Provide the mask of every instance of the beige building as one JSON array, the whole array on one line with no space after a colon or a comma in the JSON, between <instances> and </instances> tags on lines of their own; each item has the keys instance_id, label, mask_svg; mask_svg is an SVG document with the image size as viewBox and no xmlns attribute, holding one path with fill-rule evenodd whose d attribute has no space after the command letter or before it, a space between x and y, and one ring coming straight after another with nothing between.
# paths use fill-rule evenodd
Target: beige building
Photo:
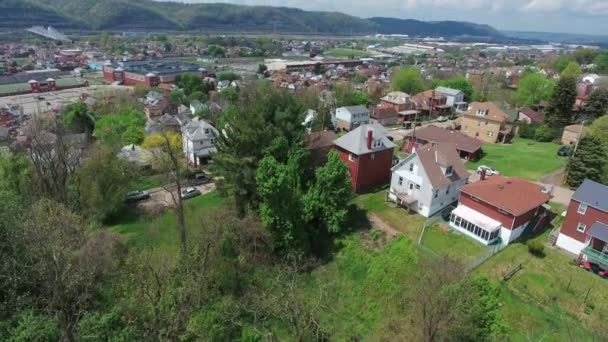
<instances>
[{"instance_id":1,"label":"beige building","mask_svg":"<svg viewBox=\"0 0 608 342\"><path fill-rule=\"evenodd\" d=\"M509 116L505 113L495 104L491 102L472 102L461 119L461 132L466 135L489 143L495 143L500 142L504 143L509 141L513 134L513 126L508 123Z\"/></svg>"},{"instance_id":2,"label":"beige building","mask_svg":"<svg viewBox=\"0 0 608 342\"><path fill-rule=\"evenodd\" d=\"M561 144L566 145L575 145L580 136L584 135L585 131L581 125L571 125L565 127L562 136L561 140Z\"/></svg>"}]
</instances>

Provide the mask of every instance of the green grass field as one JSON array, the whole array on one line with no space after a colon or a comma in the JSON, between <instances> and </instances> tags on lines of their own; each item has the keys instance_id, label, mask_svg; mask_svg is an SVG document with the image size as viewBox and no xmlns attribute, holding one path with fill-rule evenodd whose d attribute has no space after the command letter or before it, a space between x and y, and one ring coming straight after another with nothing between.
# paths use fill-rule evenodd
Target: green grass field
<instances>
[{"instance_id":1,"label":"green grass field","mask_svg":"<svg viewBox=\"0 0 608 342\"><path fill-rule=\"evenodd\" d=\"M125 235L130 245L139 248L153 247L158 249L159 253L164 253L170 255L177 253L178 249L178 236L176 218L175 213L171 210L167 210L161 215L154 217L138 217L126 218L124 222L111 227L111 231ZM217 191L185 201L185 207L186 223L189 234L197 231L197 221L208 215L222 206L223 202Z\"/></svg>"},{"instance_id":2,"label":"green grass field","mask_svg":"<svg viewBox=\"0 0 608 342\"><path fill-rule=\"evenodd\" d=\"M408 280L417 270L417 260L422 256L416 245L424 220L420 215L408 215L403 209L389 207L384 201L385 190L356 197L354 203L365 211L375 214L388 224L403 232L404 236L387 241L374 239L373 234L358 231L347 235L336 242L336 251L330 261L303 275L297 288L305 300L318 301L319 289L324 289L323 308L319 317L325 330L330 331L335 340L368 339L384 335L391 318L401 314L399 304L408 289ZM473 272L502 283L501 314L509 330L509 341L594 341L593 329L604 329L608 311L608 294L606 281L571 264L570 258L555 250L547 250L544 259L531 256L524 244L513 244L491 258ZM129 245L136 248L155 248L160 255L172 257L178 253L178 244L175 215L171 210L156 217L135 217L109 229L126 237ZM434 227L429 229L423 240L424 245L440 254L471 258L483 252L485 247L463 236ZM215 191L186 202L186 213L189 234L195 234L200 220L222 207L225 203ZM508 282L502 282L502 276L521 262L525 267ZM262 267L257 276L267 279L272 276ZM536 238L546 240L547 233ZM555 207L555 212L564 209Z\"/></svg>"},{"instance_id":3,"label":"green grass field","mask_svg":"<svg viewBox=\"0 0 608 342\"><path fill-rule=\"evenodd\" d=\"M470 238L452 230L444 229L438 225L432 225L434 226L427 227L422 238L422 245L439 255L446 255L451 257L460 259L464 264L468 264L478 257L482 256L488 252L486 247Z\"/></svg>"},{"instance_id":4,"label":"green grass field","mask_svg":"<svg viewBox=\"0 0 608 342\"><path fill-rule=\"evenodd\" d=\"M500 171L502 175L509 176L520 177L532 180L537 180L544 175L548 174L564 166L566 162L565 158L557 156L557 151L560 146L553 143L542 143L520 138L515 138L512 144L484 144L483 147L485 154L483 158L476 162L469 162L466 164L467 168L473 170L482 165L486 165Z\"/></svg>"},{"instance_id":5,"label":"green grass field","mask_svg":"<svg viewBox=\"0 0 608 342\"><path fill-rule=\"evenodd\" d=\"M370 54L364 51L360 50L345 48L335 48L330 50L326 52L325 51L325 55L329 55L330 56L347 58L351 57L360 58L368 57L371 55Z\"/></svg>"}]
</instances>

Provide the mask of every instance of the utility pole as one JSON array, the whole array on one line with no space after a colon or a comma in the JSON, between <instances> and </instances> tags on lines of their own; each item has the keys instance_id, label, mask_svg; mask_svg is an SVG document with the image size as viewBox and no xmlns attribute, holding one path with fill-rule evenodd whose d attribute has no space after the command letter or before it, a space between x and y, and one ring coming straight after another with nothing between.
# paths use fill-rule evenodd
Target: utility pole
<instances>
[{"instance_id":1,"label":"utility pole","mask_svg":"<svg viewBox=\"0 0 608 342\"><path fill-rule=\"evenodd\" d=\"M575 154L577 151L580 140L582 136L583 131L585 126L585 121L582 121L581 126L581 128L578 134L576 143L572 153L570 157L570 159L574 158ZM570 170L567 166L566 171L566 173L564 178L564 182L568 182L567 181L569 174Z\"/></svg>"}]
</instances>

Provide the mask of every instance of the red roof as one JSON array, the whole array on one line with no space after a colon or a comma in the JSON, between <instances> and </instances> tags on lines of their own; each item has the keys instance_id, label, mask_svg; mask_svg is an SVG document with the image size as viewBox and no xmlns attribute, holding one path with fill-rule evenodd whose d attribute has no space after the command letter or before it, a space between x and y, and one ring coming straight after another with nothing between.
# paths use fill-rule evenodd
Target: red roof
<instances>
[{"instance_id":1,"label":"red roof","mask_svg":"<svg viewBox=\"0 0 608 342\"><path fill-rule=\"evenodd\" d=\"M539 112L532 109L532 108L527 107L520 109L520 113L521 113L528 117L534 123L541 123L545 120L544 119L545 116L543 112Z\"/></svg>"},{"instance_id":2,"label":"red roof","mask_svg":"<svg viewBox=\"0 0 608 342\"><path fill-rule=\"evenodd\" d=\"M553 195L543 192L543 187L532 182L523 179L500 176L491 176L485 180L465 185L461 188L461 192L466 193L483 201L497 208L518 216L522 215L538 207L552 199Z\"/></svg>"}]
</instances>

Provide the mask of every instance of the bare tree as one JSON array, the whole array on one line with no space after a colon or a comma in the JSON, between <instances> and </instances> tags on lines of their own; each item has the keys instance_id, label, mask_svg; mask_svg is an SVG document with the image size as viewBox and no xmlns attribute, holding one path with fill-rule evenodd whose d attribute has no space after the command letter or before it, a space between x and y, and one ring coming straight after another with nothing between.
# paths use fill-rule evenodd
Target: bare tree
<instances>
[{"instance_id":1,"label":"bare tree","mask_svg":"<svg viewBox=\"0 0 608 342\"><path fill-rule=\"evenodd\" d=\"M187 240L187 233L183 203L181 195L183 184L180 176L183 169L183 159L181 158L182 150L182 139L180 135L168 129L163 127L161 133L150 136L145 140L143 146L151 152L153 168L166 176L169 182L162 187L169 193L176 212L178 230L179 234L180 248L182 255L186 254L188 249Z\"/></svg>"},{"instance_id":2,"label":"bare tree","mask_svg":"<svg viewBox=\"0 0 608 342\"><path fill-rule=\"evenodd\" d=\"M43 196L57 200L62 203L66 203L68 195L68 182L71 176L76 170L81 160L82 144L78 141L77 136L69 136L60 121L50 117L33 117L25 130L29 145L29 153L35 172L35 180L39 185Z\"/></svg>"}]
</instances>

